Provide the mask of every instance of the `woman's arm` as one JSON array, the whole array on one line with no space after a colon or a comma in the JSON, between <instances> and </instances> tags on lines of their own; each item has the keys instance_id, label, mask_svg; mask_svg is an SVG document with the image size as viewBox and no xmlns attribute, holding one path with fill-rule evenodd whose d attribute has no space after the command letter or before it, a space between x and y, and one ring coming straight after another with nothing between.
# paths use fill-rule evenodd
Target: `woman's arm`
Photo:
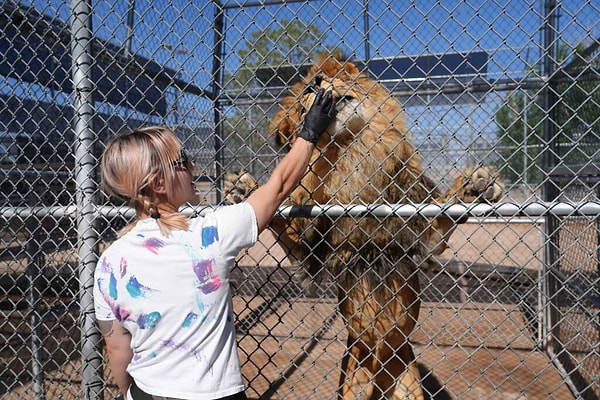
<instances>
[{"instance_id":1,"label":"woman's arm","mask_svg":"<svg viewBox=\"0 0 600 400\"><path fill-rule=\"evenodd\" d=\"M106 344L108 355L108 364L118 387L122 394L124 399L127 398L127 392L129 387L133 381L131 377L126 370L133 357L133 352L131 348L131 335L116 319L109 321L98 321L100 331L104 338Z\"/></svg>"},{"instance_id":2,"label":"woman's arm","mask_svg":"<svg viewBox=\"0 0 600 400\"><path fill-rule=\"evenodd\" d=\"M305 118L303 127L291 149L275 168L269 180L250 195L246 201L253 207L257 218L258 232L262 232L269 224L278 208L289 194L292 189L296 187L306 170L312 153L320 135L324 132L335 117L335 105L336 101L331 93L326 93L321 89L317 94L315 99Z\"/></svg>"},{"instance_id":3,"label":"woman's arm","mask_svg":"<svg viewBox=\"0 0 600 400\"><path fill-rule=\"evenodd\" d=\"M296 186L306 171L310 157L315 146L306 140L298 139L287 154L276 167L268 181L251 194L246 201L251 204L255 212L256 216L259 233L263 231L269 224L278 208L288 195L292 189Z\"/></svg>"}]
</instances>

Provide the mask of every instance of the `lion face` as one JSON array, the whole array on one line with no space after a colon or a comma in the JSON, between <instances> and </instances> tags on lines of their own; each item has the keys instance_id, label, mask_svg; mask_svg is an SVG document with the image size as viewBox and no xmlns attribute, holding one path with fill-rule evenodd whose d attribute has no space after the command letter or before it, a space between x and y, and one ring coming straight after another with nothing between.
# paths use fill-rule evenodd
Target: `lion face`
<instances>
[{"instance_id":1,"label":"lion face","mask_svg":"<svg viewBox=\"0 0 600 400\"><path fill-rule=\"evenodd\" d=\"M332 91L338 99L336 120L327 130L319 142L319 146L323 147L332 139L338 143L350 141L362 134L367 130L376 131L380 133L386 131L389 126L404 127L401 105L396 101L384 87L361 72L356 65L340 56L325 56L315 64L301 82L294 85L291 89L290 94L283 99L280 110L273 119L270 130L275 135L280 144L290 146L295 140L300 129L304 116L314 101L317 89L321 88Z\"/></svg>"},{"instance_id":2,"label":"lion face","mask_svg":"<svg viewBox=\"0 0 600 400\"><path fill-rule=\"evenodd\" d=\"M337 79L323 79L319 74L315 78L315 86L309 86L308 91L315 92L318 88L322 88L327 91L331 91L338 99L336 106L336 116L335 123L327 129L327 135L334 137L349 134L353 136L359 134L366 124L367 120L364 111L363 102L360 101L358 97L354 96L351 91L357 88L351 87L346 90L343 89L342 82L335 82ZM312 105L316 96L316 92L306 98L308 104ZM307 108L303 106L303 111L306 112Z\"/></svg>"}]
</instances>

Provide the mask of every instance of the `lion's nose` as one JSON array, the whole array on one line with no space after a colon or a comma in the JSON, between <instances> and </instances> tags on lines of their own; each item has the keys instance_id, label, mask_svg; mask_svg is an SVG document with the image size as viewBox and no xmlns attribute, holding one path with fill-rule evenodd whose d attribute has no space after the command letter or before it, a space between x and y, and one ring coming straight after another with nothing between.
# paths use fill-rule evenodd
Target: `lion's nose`
<instances>
[{"instance_id":1,"label":"lion's nose","mask_svg":"<svg viewBox=\"0 0 600 400\"><path fill-rule=\"evenodd\" d=\"M343 109L347 105L352 103L354 99L353 97L344 95L344 96L339 97L336 104L336 111L338 111L338 112Z\"/></svg>"}]
</instances>

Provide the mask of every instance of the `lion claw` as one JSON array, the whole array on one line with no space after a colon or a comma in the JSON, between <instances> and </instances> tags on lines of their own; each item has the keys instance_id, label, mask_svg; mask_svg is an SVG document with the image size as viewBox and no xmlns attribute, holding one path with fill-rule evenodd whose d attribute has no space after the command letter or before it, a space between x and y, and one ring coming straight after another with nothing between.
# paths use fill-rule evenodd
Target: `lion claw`
<instances>
[{"instance_id":1,"label":"lion claw","mask_svg":"<svg viewBox=\"0 0 600 400\"><path fill-rule=\"evenodd\" d=\"M225 175L223 185L223 200L224 204L228 205L240 203L246 200L252 192L258 188L258 184L253 176L248 172L242 169L236 173L230 173Z\"/></svg>"},{"instance_id":2,"label":"lion claw","mask_svg":"<svg viewBox=\"0 0 600 400\"><path fill-rule=\"evenodd\" d=\"M462 176L456 182L452 191L452 195L456 196L457 200L465 202L475 202L480 201L491 202L498 201L502 195L504 187L498 178L498 174L496 170L487 166L474 168L467 168Z\"/></svg>"}]
</instances>

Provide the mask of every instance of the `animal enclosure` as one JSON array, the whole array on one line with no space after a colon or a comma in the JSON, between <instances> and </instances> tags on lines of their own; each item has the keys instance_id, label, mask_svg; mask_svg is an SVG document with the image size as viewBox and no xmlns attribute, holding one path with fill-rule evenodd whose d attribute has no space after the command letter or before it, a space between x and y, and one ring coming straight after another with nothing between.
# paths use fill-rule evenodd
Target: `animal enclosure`
<instances>
[{"instance_id":1,"label":"animal enclosure","mask_svg":"<svg viewBox=\"0 0 600 400\"><path fill-rule=\"evenodd\" d=\"M537 399L600 399L600 287L599 222L600 96L599 84L600 4L594 0L389 2L369 0L150 2L33 0L0 2L0 164L1 190L0 298L1 310L0 395L2 399L111 399L119 392L103 362L102 342L93 318L92 276L99 253L132 217L131 209L106 197L99 188L98 165L104 143L115 132L149 123L171 126L195 160L198 201L182 211L195 217L224 204L225 175L245 169L262 184L285 151L269 133L284 98L324 54L341 53L365 75L386 90L387 99L376 98L371 90L358 91L356 82L346 81L345 102L356 101L357 114L372 102L379 117L387 100L401 105L382 130L402 120L404 137L415 147L405 163L420 157L423 170L415 179L426 179L443 195L468 167L493 166L504 188L500 200L448 202L391 201L383 195L370 202L316 202L282 207L275 221L307 226L300 239L319 221L332 229L342 223L356 227L352 234L367 236L364 225L385 229L399 221L428 221L443 217L458 222L444 252L414 261L420 311L405 342L411 344L419 387L428 399L524 398ZM249 399L334 399L341 390L343 364L349 337L335 275L326 269L322 280L307 288L296 278L298 264L289 259L290 250L273 231L266 231L255 246L239 255L232 277L240 358ZM394 153L400 144L375 140L355 162L357 175L370 186L376 174L387 173L388 187L395 190L402 169L390 174L383 166L390 158L373 159L377 145ZM311 245L335 256L338 249L325 235ZM365 126L346 143L357 143L376 118L360 114ZM415 244L424 240L421 231L413 231ZM379 249L383 255L396 244L392 241ZM353 254L362 258L361 246L353 245ZM365 390L354 397L368 398Z\"/></svg>"}]
</instances>

